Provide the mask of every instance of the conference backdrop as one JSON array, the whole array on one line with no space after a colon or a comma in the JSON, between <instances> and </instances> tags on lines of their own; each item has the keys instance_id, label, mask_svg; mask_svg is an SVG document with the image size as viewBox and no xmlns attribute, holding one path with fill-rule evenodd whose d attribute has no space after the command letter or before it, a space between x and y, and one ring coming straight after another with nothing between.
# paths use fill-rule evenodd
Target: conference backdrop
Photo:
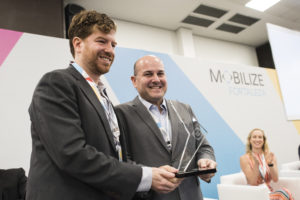
<instances>
[{"instance_id":1,"label":"conference backdrop","mask_svg":"<svg viewBox=\"0 0 300 200\"><path fill-rule=\"evenodd\" d=\"M281 90L282 90L283 101L285 106L286 115L288 120L300 120L300 108L299 104L300 100L300 78L299 80L300 72L300 60L299 56L300 52L300 32L271 24L267 24L268 37L269 39L276 70L277 72Z\"/></svg>"},{"instance_id":2,"label":"conference backdrop","mask_svg":"<svg viewBox=\"0 0 300 200\"><path fill-rule=\"evenodd\" d=\"M245 153L245 144L248 133L254 128L260 128L265 130L271 150L276 154L279 164L292 161L298 160L297 149L300 139L300 128L299 121L287 121L284 110L275 70L234 64L202 61L198 59L128 48L117 47L115 61L109 73L102 78L108 87L108 93L114 104L117 104L132 100L137 94L131 83L130 78L133 72L133 63L142 56L150 54L160 57L164 62L168 83L167 99L178 100L185 103L190 104L201 125L207 130L206 136L214 148L218 165L218 172L210 184L201 181L201 187L205 197L218 198L216 186L219 182L220 176L240 171L239 162L239 157ZM1 48L0 55L0 142L0 164L1 168L23 167L28 173L31 147L30 128L30 120L27 112L36 85L43 74L49 71L60 68L66 68L73 59L69 51L68 40L0 29L0 44Z\"/></svg>"}]
</instances>

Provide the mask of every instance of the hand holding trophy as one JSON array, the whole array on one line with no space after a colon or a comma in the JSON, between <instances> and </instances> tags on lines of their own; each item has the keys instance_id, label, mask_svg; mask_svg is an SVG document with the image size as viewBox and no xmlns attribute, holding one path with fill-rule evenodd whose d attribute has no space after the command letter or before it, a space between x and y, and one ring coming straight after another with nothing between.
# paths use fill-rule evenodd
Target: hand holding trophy
<instances>
[{"instance_id":1,"label":"hand holding trophy","mask_svg":"<svg viewBox=\"0 0 300 200\"><path fill-rule=\"evenodd\" d=\"M199 167L194 169L190 167L191 163L196 161L194 159L205 139L205 135L201 134L200 127L207 133L206 129L199 124L199 127L196 127L196 129L200 129L195 131L191 134L190 132L183 121L172 102L170 100L170 104L172 108L175 112L180 122L184 128L186 134L186 138L184 148L182 152L178 167L179 172L174 175L178 178L181 178L191 176L198 176L202 179L207 182L210 182L210 178L216 173L216 164L217 163L212 160L203 158L198 160L197 164L198 166ZM194 148L188 148L191 147L195 147L196 144L196 148L194 151Z\"/></svg>"}]
</instances>

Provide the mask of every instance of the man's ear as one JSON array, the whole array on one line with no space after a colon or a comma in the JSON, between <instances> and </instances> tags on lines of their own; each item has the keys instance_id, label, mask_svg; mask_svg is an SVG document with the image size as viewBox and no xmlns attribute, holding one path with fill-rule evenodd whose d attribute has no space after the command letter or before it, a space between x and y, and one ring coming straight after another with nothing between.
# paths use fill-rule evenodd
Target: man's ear
<instances>
[{"instance_id":1,"label":"man's ear","mask_svg":"<svg viewBox=\"0 0 300 200\"><path fill-rule=\"evenodd\" d=\"M136 76L131 76L131 80L134 87L136 88Z\"/></svg>"},{"instance_id":2,"label":"man's ear","mask_svg":"<svg viewBox=\"0 0 300 200\"><path fill-rule=\"evenodd\" d=\"M83 43L82 39L78 37L74 37L72 41L72 42L74 49L74 53L77 54L75 53L80 53L83 45Z\"/></svg>"}]
</instances>

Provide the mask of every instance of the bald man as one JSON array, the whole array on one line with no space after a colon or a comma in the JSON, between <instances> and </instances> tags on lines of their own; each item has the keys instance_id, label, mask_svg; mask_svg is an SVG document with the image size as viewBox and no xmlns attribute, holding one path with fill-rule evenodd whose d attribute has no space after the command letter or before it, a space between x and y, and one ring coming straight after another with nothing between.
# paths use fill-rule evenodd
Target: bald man
<instances>
[{"instance_id":1,"label":"bald man","mask_svg":"<svg viewBox=\"0 0 300 200\"><path fill-rule=\"evenodd\" d=\"M167 90L167 81L163 63L157 56L150 55L139 58L134 65L134 75L130 78L139 95L132 101L120 105L116 107L116 112L120 119L120 123L123 125L128 147L128 152L129 158L139 164L156 167L164 165L170 165L176 168L178 167L187 136L186 128L193 134L187 148L188 152L197 152L195 157L192 161L188 169L201 168L216 168L215 158L213 149L200 131L200 126L190 106L176 101L165 100L164 96ZM176 190L166 194L162 194L151 190L146 194L136 199L170 200L180 200L203 199L199 185L200 183L196 175L184 179ZM199 176L205 181L209 182L214 173ZM196 147L202 139L202 145L197 151ZM181 124L181 118L185 125Z\"/></svg>"}]
</instances>

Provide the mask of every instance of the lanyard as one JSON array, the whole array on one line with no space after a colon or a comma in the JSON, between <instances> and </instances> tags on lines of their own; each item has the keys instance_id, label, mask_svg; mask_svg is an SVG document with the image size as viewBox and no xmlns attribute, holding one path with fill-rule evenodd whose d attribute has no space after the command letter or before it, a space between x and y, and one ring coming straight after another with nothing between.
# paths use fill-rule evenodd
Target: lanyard
<instances>
[{"instance_id":1,"label":"lanyard","mask_svg":"<svg viewBox=\"0 0 300 200\"><path fill-rule=\"evenodd\" d=\"M101 91L101 90L96 84L90 77L87 77L85 78L91 87L98 98L104 109L113 135L115 146L118 153L119 161L123 161L122 150L119 138L120 134L120 132L116 116L112 106L112 104L108 98L105 94L105 93Z\"/></svg>"},{"instance_id":2,"label":"lanyard","mask_svg":"<svg viewBox=\"0 0 300 200\"><path fill-rule=\"evenodd\" d=\"M165 117L165 127L162 126L161 121L151 110L149 110L152 117L156 123L162 134L166 143L167 143L167 146L170 150L171 148L171 140L169 132L169 126L170 122L169 121L168 114L166 111L166 116L162 116L160 113L160 118L163 117Z\"/></svg>"}]
</instances>

